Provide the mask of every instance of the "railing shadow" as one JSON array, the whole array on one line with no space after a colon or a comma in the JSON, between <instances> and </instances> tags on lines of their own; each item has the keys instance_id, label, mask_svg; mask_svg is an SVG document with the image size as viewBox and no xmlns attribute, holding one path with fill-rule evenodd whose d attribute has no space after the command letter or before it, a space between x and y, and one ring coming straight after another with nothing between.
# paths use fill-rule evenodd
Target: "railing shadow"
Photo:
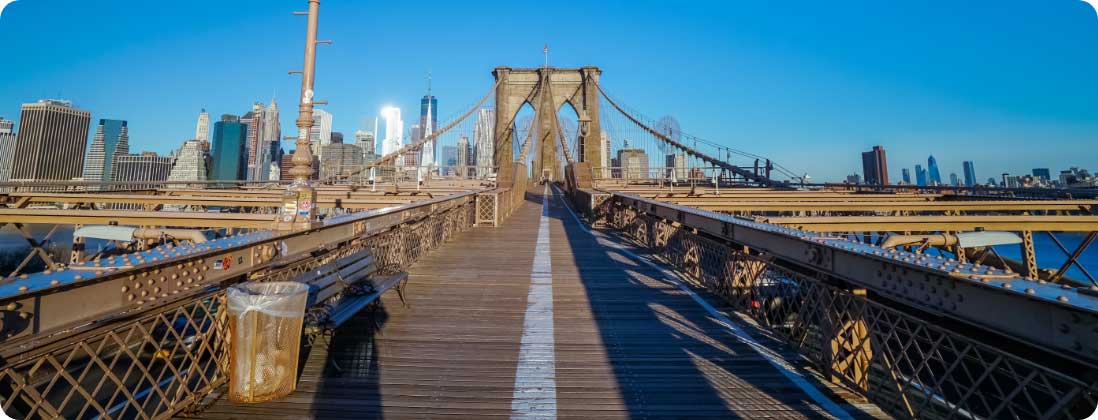
<instances>
[{"instance_id":1,"label":"railing shadow","mask_svg":"<svg viewBox=\"0 0 1098 420\"><path fill-rule=\"evenodd\" d=\"M805 363L810 363L794 348L790 347L788 343L745 313L739 312L722 297L710 290L699 288L694 284L689 287L700 297L730 318L738 330L772 354L781 357L788 363L786 367L790 369L827 398L838 404L849 414L855 418L879 418L881 413L870 413L849 402L839 392L853 397L852 391L848 389L827 384L821 376L822 373L817 370L812 371L805 369ZM654 261L660 261L657 255L650 251L636 247L632 239L622 232L614 229L600 232L620 244L625 244L631 252ZM863 406L872 405L868 401L855 396L853 400ZM663 279L667 284L679 287L676 283L668 279Z\"/></svg>"},{"instance_id":2,"label":"railing shadow","mask_svg":"<svg viewBox=\"0 0 1098 420\"><path fill-rule=\"evenodd\" d=\"M616 381L618 391L630 417L639 418L655 416L686 417L756 418L763 416L786 415L809 418L825 418L818 404L727 328L718 323L672 281L664 278L660 272L644 265L616 250L602 246L576 222L564 207L563 196L553 201L552 217L561 220L599 334ZM844 406L851 415L864 418L870 416Z\"/></svg>"}]
</instances>

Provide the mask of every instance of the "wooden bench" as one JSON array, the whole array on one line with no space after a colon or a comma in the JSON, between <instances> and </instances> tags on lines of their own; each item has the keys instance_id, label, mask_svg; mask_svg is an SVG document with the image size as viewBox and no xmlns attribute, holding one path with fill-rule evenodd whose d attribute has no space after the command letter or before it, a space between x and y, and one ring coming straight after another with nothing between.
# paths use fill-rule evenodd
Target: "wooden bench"
<instances>
[{"instance_id":1,"label":"wooden bench","mask_svg":"<svg viewBox=\"0 0 1098 420\"><path fill-rule=\"evenodd\" d=\"M395 289L404 303L404 289L407 278L406 273L381 276L375 275L377 269L374 258L369 250L365 249L320 266L308 272L300 274L293 280L309 285L308 312L306 319L306 331L312 333L318 332L323 329L333 329L338 327L379 298L385 292Z\"/></svg>"}]
</instances>

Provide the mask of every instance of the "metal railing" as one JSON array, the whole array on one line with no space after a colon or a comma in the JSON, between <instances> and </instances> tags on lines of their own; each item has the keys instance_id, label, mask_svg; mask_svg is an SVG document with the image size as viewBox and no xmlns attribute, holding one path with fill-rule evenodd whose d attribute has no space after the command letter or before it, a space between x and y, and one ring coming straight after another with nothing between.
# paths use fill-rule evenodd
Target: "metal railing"
<instances>
[{"instance_id":1,"label":"metal railing","mask_svg":"<svg viewBox=\"0 0 1098 420\"><path fill-rule=\"evenodd\" d=\"M956 324L919 311L901 310L862 287L837 279L828 270L816 270L730 240L730 235L710 234L713 229L721 233L724 219L705 220L702 212L692 212L690 218L666 218L644 203L603 196L599 200L589 197L584 203L595 207L593 218L600 219L724 300L770 334L793 347L829 379L860 393L890 414L902 418L961 418L1072 419L1088 417L1098 403L1098 374L1093 363L1063 357L1052 349L1037 358L1030 348L1020 354L1006 351L1021 347L982 333L966 334L943 326ZM925 287L946 287L936 283Z\"/></svg>"},{"instance_id":2,"label":"metal railing","mask_svg":"<svg viewBox=\"0 0 1098 420\"><path fill-rule=\"evenodd\" d=\"M170 249L155 249L161 257L133 268L113 269L63 286L57 280L42 284L38 276L19 280L27 285L13 295L0 296L3 319L2 332L7 337L0 345L0 405L6 414L22 418L108 419L113 418L163 419L196 406L227 380L228 347L223 306L223 288L240 281L285 280L366 247L372 251L380 274L397 273L456 234L475 225L476 195L457 194L382 210L337 217L313 231L280 236L250 235L233 242L230 238L181 255ZM90 296L115 297L126 303L84 310L96 316L82 317L80 311L69 313L67 319L57 320L50 312L65 308L34 303L55 301L96 303ZM54 320L39 327L32 325L41 317ZM212 272L205 262L218 262ZM227 276L217 277L216 270L223 270ZM246 262L243 256L257 258Z\"/></svg>"}]
</instances>

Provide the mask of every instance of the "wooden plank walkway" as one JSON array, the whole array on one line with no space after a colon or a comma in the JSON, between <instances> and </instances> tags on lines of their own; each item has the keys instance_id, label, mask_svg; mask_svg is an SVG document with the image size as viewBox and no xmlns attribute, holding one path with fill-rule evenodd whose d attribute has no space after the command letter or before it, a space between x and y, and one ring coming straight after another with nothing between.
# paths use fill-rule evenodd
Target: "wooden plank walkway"
<instances>
[{"instance_id":1,"label":"wooden plank walkway","mask_svg":"<svg viewBox=\"0 0 1098 420\"><path fill-rule=\"evenodd\" d=\"M553 418L832 418L846 414L853 418L883 417L875 408L836 401L830 412L741 339L675 283L620 251L600 244L574 220L559 197L549 197L541 248L537 247L543 216L542 196L531 193L531 199L500 228L480 228L463 234L417 263L410 271L407 307L393 294L383 297L383 306L373 313L363 313L337 331L330 345L319 345L310 353L296 392L283 400L255 405L239 405L220 400L197 416L210 419L243 418ZM530 273L540 262L551 262L551 278ZM551 301L543 302L531 282L551 289Z\"/></svg>"}]
</instances>

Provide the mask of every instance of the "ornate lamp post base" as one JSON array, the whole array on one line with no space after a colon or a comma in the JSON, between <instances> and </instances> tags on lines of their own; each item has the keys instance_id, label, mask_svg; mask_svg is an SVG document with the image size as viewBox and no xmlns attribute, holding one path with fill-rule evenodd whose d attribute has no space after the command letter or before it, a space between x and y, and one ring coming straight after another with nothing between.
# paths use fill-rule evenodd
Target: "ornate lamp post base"
<instances>
[{"instance_id":1,"label":"ornate lamp post base","mask_svg":"<svg viewBox=\"0 0 1098 420\"><path fill-rule=\"evenodd\" d=\"M279 231L297 231L315 228L323 225L316 216L316 202L317 194L315 189L307 183L293 183L283 192L281 209L278 218L274 224L273 229Z\"/></svg>"}]
</instances>

